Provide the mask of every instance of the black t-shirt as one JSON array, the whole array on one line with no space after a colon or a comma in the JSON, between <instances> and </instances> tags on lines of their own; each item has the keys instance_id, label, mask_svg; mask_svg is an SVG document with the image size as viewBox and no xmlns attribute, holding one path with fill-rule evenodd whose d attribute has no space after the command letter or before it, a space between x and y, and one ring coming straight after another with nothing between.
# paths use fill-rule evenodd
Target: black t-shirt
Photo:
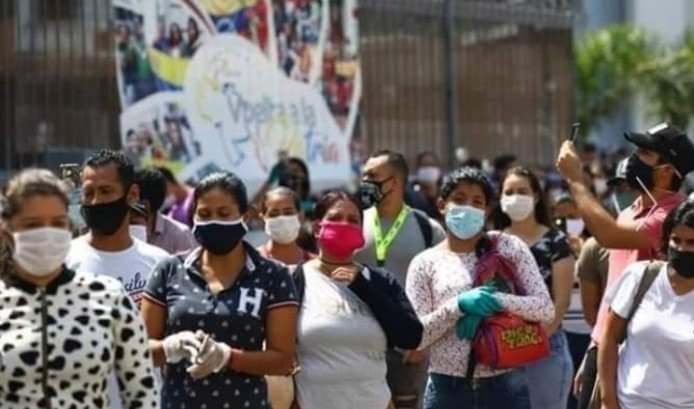
<instances>
[{"instance_id":1,"label":"black t-shirt","mask_svg":"<svg viewBox=\"0 0 694 409\"><path fill-rule=\"evenodd\" d=\"M547 285L550 294L552 294L552 265L556 262L572 255L571 249L566 234L560 230L556 229L550 229L545 233L541 239L530 247L530 249L538 265L541 274Z\"/></svg>"},{"instance_id":2,"label":"black t-shirt","mask_svg":"<svg viewBox=\"0 0 694 409\"><path fill-rule=\"evenodd\" d=\"M199 329L209 334L218 342L224 342L234 348L250 351L262 351L266 335L265 323L268 310L289 305L298 305L295 287L287 269L262 257L249 245L244 243L247 254L246 265L237 281L230 287L215 295L211 293L209 287L200 270L200 248L186 255L173 257L156 268L145 290L145 297L167 309L166 335L188 330L194 332ZM183 361L165 368L162 395L162 407L191 408L220 408L224 407L256 409L269 407L265 377L236 373L226 369L200 380L193 380L186 372L189 362Z\"/></svg>"}]
</instances>

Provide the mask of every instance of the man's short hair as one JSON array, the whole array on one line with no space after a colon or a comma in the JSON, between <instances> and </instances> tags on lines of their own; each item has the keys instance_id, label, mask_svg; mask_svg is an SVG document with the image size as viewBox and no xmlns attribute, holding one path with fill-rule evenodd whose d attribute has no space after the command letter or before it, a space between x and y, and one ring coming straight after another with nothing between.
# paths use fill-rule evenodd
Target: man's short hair
<instances>
[{"instance_id":1,"label":"man's short hair","mask_svg":"<svg viewBox=\"0 0 694 409\"><path fill-rule=\"evenodd\" d=\"M103 149L94 155L89 157L85 162L84 167L99 168L107 166L112 164L116 166L119 179L126 192L135 181L135 169L123 152L107 149Z\"/></svg>"},{"instance_id":2,"label":"man's short hair","mask_svg":"<svg viewBox=\"0 0 694 409\"><path fill-rule=\"evenodd\" d=\"M169 168L161 166L163 167L158 167L154 168L156 169L162 173L166 181L173 184L177 185L179 183L176 177L172 171Z\"/></svg>"},{"instance_id":3,"label":"man's short hair","mask_svg":"<svg viewBox=\"0 0 694 409\"><path fill-rule=\"evenodd\" d=\"M154 213L159 211L165 200L167 193L165 177L158 169L152 168L148 168L140 170L136 174L136 183L140 189L140 199L149 202L151 212Z\"/></svg>"},{"instance_id":4,"label":"man's short hair","mask_svg":"<svg viewBox=\"0 0 694 409\"><path fill-rule=\"evenodd\" d=\"M370 158L377 158L385 156L386 158L386 163L391 166L395 173L400 177L402 181L406 183L408 179L409 175L409 170L407 162L404 156L400 153L389 150L379 150L370 156Z\"/></svg>"}]
</instances>

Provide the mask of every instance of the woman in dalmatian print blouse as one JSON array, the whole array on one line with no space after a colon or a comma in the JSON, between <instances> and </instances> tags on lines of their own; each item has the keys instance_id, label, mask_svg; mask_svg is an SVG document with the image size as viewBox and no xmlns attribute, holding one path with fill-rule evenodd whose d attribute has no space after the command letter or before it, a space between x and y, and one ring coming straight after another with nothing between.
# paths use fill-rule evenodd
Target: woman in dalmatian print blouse
<instances>
[{"instance_id":1,"label":"woman in dalmatian print blouse","mask_svg":"<svg viewBox=\"0 0 694 409\"><path fill-rule=\"evenodd\" d=\"M254 248L242 240L247 231L242 219L248 208L246 191L242 181L232 173L220 172L206 176L196 188L193 196L194 234L201 246L188 254L173 257L156 267L146 288L141 305L156 365L163 367L162 409L265 409L270 407L264 375L286 375L293 371L298 304L294 285L287 269L262 257Z\"/></svg>"},{"instance_id":2,"label":"woman in dalmatian print blouse","mask_svg":"<svg viewBox=\"0 0 694 409\"><path fill-rule=\"evenodd\" d=\"M61 181L49 171L34 169L22 172L10 181L6 200L1 205L3 222L0 226L0 407L12 409L59 408L107 408L110 403L107 394L108 380L115 371L120 388L121 407L125 409L153 409L159 406L158 393L154 385L151 355L148 349L143 325L137 310L118 281L107 277L76 273L64 267L63 262L69 248L71 237L67 212L68 199Z\"/></svg>"}]
</instances>

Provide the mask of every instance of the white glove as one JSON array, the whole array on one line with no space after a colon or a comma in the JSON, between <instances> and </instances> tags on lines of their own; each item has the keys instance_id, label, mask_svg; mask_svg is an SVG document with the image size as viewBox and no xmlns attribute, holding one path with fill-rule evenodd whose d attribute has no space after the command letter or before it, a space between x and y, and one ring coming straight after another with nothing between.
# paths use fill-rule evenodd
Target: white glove
<instances>
[{"instance_id":1,"label":"white glove","mask_svg":"<svg viewBox=\"0 0 694 409\"><path fill-rule=\"evenodd\" d=\"M183 331L170 335L163 340L162 345L166 359L166 362L174 364L186 359L192 362L194 357L198 354L201 346L201 342L192 331Z\"/></svg>"},{"instance_id":2,"label":"white glove","mask_svg":"<svg viewBox=\"0 0 694 409\"><path fill-rule=\"evenodd\" d=\"M224 343L214 341L212 337L199 330L195 335L202 344L199 349L199 353L194 357L193 362L195 364L187 368L187 372L195 379L201 379L207 377L212 373L216 373L222 370L227 364L231 356L232 348Z\"/></svg>"}]
</instances>

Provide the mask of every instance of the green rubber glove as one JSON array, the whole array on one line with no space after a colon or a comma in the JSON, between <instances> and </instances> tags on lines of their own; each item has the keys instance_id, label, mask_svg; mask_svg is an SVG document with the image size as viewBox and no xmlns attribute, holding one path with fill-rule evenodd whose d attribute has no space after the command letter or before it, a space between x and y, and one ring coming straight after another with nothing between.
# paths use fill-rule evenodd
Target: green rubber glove
<instances>
[{"instance_id":1,"label":"green rubber glove","mask_svg":"<svg viewBox=\"0 0 694 409\"><path fill-rule=\"evenodd\" d=\"M477 330L485 318L475 315L467 315L464 317L457 320L456 327L456 333L457 337L461 340L467 340L472 341L476 334Z\"/></svg>"},{"instance_id":2,"label":"green rubber glove","mask_svg":"<svg viewBox=\"0 0 694 409\"><path fill-rule=\"evenodd\" d=\"M483 319L497 312L502 310L502 306L493 295L496 291L494 287L486 286L478 287L461 293L457 298L459 310L465 314L481 316Z\"/></svg>"}]
</instances>

